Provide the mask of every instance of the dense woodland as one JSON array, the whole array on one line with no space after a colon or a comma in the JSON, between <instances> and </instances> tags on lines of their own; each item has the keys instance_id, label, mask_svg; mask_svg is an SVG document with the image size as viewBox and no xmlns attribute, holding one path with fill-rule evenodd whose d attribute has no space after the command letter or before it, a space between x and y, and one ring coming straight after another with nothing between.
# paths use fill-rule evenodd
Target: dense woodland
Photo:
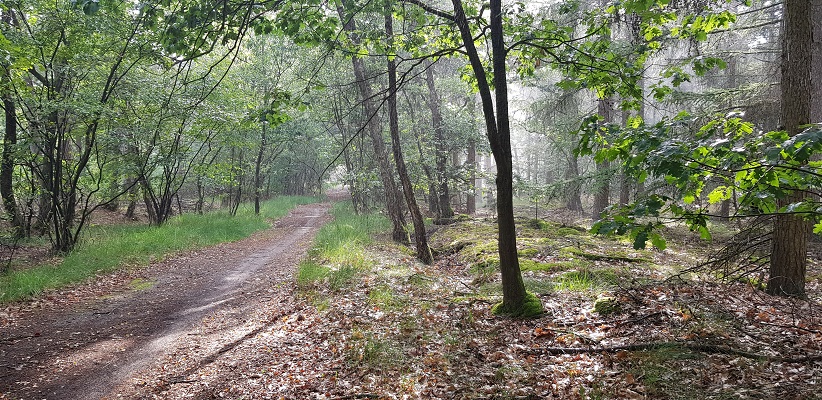
<instances>
[{"instance_id":1,"label":"dense woodland","mask_svg":"<svg viewBox=\"0 0 822 400\"><path fill-rule=\"evenodd\" d=\"M543 314L544 306L523 281L522 225L562 215L566 226L581 226L597 235L621 237L629 248L667 250L671 229L682 226L714 251L690 266L715 278L745 282L768 294L800 299L819 298L805 287L819 278L807 267L821 256L812 251L822 229L822 1L702 0L549 1L397 0L145 0L5 0L0 6L0 85L4 114L0 191L4 205L2 242L5 249L46 238L53 254L68 254L82 241L95 213L114 210L160 227L176 214L225 209L234 214L240 205L252 201L258 214L261 201L277 195L318 195L331 186L344 186L356 213L381 213L391 221L391 240L410 247L418 261L428 265L463 248L429 245L431 231L475 217L489 218L496 224L493 266L501 281L501 295L492 312L521 318Z\"/></svg>"}]
</instances>

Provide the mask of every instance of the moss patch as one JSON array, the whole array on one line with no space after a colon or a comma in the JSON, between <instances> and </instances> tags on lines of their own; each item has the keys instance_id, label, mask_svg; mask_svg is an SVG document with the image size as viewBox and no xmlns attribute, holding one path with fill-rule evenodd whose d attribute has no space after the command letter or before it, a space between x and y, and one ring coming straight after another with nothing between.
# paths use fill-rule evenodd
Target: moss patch
<instances>
[{"instance_id":1,"label":"moss patch","mask_svg":"<svg viewBox=\"0 0 822 400\"><path fill-rule=\"evenodd\" d=\"M142 291L147 290L155 286L156 281L152 280L146 280L138 278L133 280L129 283L129 287L133 290L138 291Z\"/></svg>"},{"instance_id":2,"label":"moss patch","mask_svg":"<svg viewBox=\"0 0 822 400\"><path fill-rule=\"evenodd\" d=\"M529 292L526 292L522 304L513 306L501 302L494 305L491 309L492 314L496 315L505 316L516 318L528 318L540 315L544 312L541 301L536 296Z\"/></svg>"},{"instance_id":3,"label":"moss patch","mask_svg":"<svg viewBox=\"0 0 822 400\"><path fill-rule=\"evenodd\" d=\"M566 270L580 268L586 268L590 266L590 262L583 260L573 260L549 262L538 262L533 260L525 259L520 261L520 267L522 271L547 272L563 271Z\"/></svg>"},{"instance_id":4,"label":"moss patch","mask_svg":"<svg viewBox=\"0 0 822 400\"><path fill-rule=\"evenodd\" d=\"M620 304L614 297L610 296L600 295L595 301L593 307L593 311L603 316L612 314L617 313L621 310Z\"/></svg>"}]
</instances>

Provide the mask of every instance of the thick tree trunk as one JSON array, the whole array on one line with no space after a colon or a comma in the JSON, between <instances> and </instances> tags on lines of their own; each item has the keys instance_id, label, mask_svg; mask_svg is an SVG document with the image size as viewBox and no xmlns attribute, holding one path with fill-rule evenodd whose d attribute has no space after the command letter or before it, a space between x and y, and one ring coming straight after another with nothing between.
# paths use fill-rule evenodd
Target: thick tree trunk
<instances>
[{"instance_id":1,"label":"thick tree trunk","mask_svg":"<svg viewBox=\"0 0 822 400\"><path fill-rule=\"evenodd\" d=\"M784 20L781 93L781 112L782 122L789 134L793 136L801 131L800 126L810 123L811 109L811 82L812 62L811 58L812 28L811 2L804 0L784 0ZM801 216L786 214L778 214L775 221L767 293L785 296L804 297L808 234L806 222ZM801 192L795 192L778 201L778 206L783 207L803 199Z\"/></svg>"},{"instance_id":2,"label":"thick tree trunk","mask_svg":"<svg viewBox=\"0 0 822 400\"><path fill-rule=\"evenodd\" d=\"M446 147L446 142L443 123L440 108L440 99L435 86L432 63L427 60L426 67L426 82L429 96L428 101L428 105L431 111L433 127L435 134L434 142L437 178L437 190L438 196L437 219L440 220L453 217L454 213L451 207L447 171L447 163L448 151Z\"/></svg>"},{"instance_id":3,"label":"thick tree trunk","mask_svg":"<svg viewBox=\"0 0 822 400\"><path fill-rule=\"evenodd\" d=\"M402 212L401 199L391 168L383 139L376 108L373 102L373 93L366 76L365 69L362 59L352 56L352 64L357 86L360 92L367 120L367 126L374 150L374 155L378 165L379 173L385 193L386 210L392 223L392 237L394 241L407 244L409 240L408 234L405 229L405 220ZM339 7L338 12L342 20L346 22L343 29L348 32L349 37L354 44L359 43L359 38L356 33L356 29L353 18L346 18L344 7Z\"/></svg>"},{"instance_id":4,"label":"thick tree trunk","mask_svg":"<svg viewBox=\"0 0 822 400\"><path fill-rule=\"evenodd\" d=\"M496 97L494 101L479 54L474 44L474 39L460 0L452 0L454 7L454 17L476 78L482 103L488 137L497 168L496 184L497 188L498 238L503 299L499 310L504 313L517 314L530 313L534 310L524 310L526 303L526 293L517 256L516 235L513 208L513 188L512 161L506 75L506 53L502 22L501 0L490 0L490 28L492 43L492 53L493 79Z\"/></svg>"},{"instance_id":5,"label":"thick tree trunk","mask_svg":"<svg viewBox=\"0 0 822 400\"><path fill-rule=\"evenodd\" d=\"M396 94L397 90L396 63L393 57L389 57L387 62L389 87L388 99L389 119L389 125L392 142L392 151L404 194L412 219L417 257L424 264L429 265L433 263L433 257L427 241L426 232L424 222L415 198L413 188L406 167L401 148ZM386 35L390 44L393 38L393 15L390 3L386 8L385 19L385 25Z\"/></svg>"},{"instance_id":6,"label":"thick tree trunk","mask_svg":"<svg viewBox=\"0 0 822 400\"><path fill-rule=\"evenodd\" d=\"M822 123L822 0L811 0L812 8L813 33L812 34L812 78L811 83L812 87L811 104L811 122L816 123Z\"/></svg>"}]
</instances>

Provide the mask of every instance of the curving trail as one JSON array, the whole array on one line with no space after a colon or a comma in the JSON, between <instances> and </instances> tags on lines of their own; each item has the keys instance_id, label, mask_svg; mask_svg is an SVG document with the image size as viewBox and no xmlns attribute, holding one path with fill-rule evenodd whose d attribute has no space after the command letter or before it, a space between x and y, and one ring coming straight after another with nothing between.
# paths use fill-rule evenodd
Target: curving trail
<instances>
[{"instance_id":1,"label":"curving trail","mask_svg":"<svg viewBox=\"0 0 822 400\"><path fill-rule=\"evenodd\" d=\"M68 301L50 302L43 306L3 311L0 328L0 399L74 399L129 398L151 396L139 390L157 369L161 371L180 354L192 374L197 368L214 361L246 339L253 336L280 311L293 309L293 284L296 265L306 252L319 228L329 219L327 212L329 204L312 204L298 207L287 216L279 220L274 228L257 233L241 241L211 247L168 259L137 271L121 273L119 289L111 294L95 290L93 281L76 289L81 293ZM168 379L164 384L171 385L187 380L184 374Z\"/></svg>"}]
</instances>

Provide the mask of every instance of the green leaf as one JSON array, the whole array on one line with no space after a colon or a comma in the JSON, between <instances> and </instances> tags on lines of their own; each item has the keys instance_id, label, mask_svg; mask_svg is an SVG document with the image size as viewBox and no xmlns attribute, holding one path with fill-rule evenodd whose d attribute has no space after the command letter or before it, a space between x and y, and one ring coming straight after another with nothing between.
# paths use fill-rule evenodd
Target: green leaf
<instances>
[{"instance_id":1,"label":"green leaf","mask_svg":"<svg viewBox=\"0 0 822 400\"><path fill-rule=\"evenodd\" d=\"M700 237L705 240L711 240L712 236L709 230L706 226L702 225L698 227L699 234L700 232Z\"/></svg>"},{"instance_id":2,"label":"green leaf","mask_svg":"<svg viewBox=\"0 0 822 400\"><path fill-rule=\"evenodd\" d=\"M633 248L638 250L640 249L644 249L646 246L646 242L648 239L648 232L644 230L638 232L634 240L633 244Z\"/></svg>"},{"instance_id":3,"label":"green leaf","mask_svg":"<svg viewBox=\"0 0 822 400\"><path fill-rule=\"evenodd\" d=\"M650 236L651 241L653 246L660 250L660 251L664 251L666 248L666 243L665 239L660 236L661 235L655 233L651 233Z\"/></svg>"}]
</instances>

